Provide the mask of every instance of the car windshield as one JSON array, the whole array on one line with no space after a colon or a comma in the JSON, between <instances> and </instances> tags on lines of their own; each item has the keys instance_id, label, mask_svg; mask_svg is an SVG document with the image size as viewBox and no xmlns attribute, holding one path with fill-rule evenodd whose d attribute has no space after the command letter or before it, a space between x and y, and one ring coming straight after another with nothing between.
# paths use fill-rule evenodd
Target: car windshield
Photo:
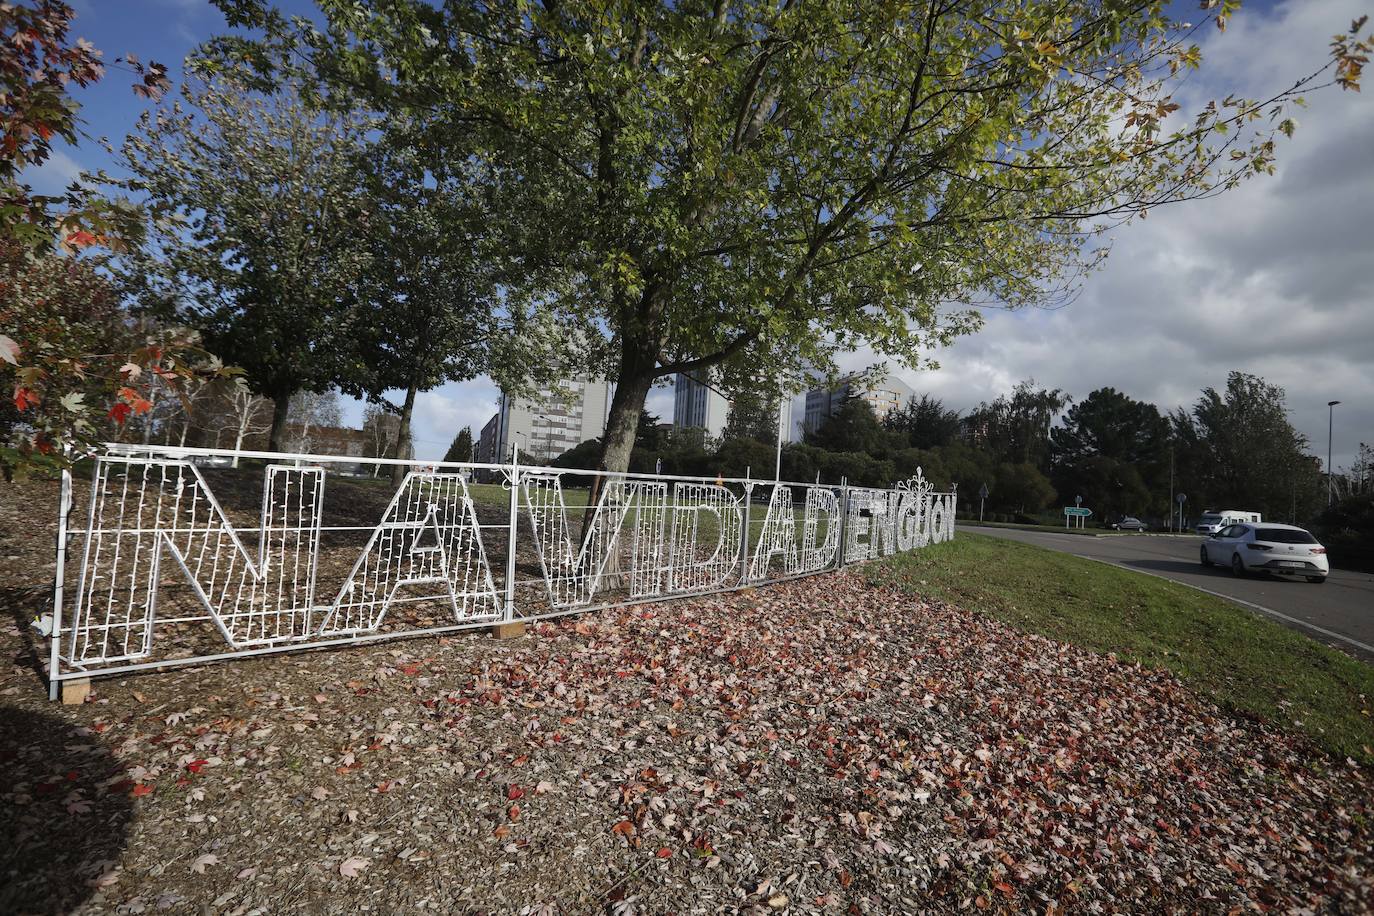
<instances>
[{"instance_id":1,"label":"car windshield","mask_svg":"<svg viewBox=\"0 0 1374 916\"><path fill-rule=\"evenodd\" d=\"M1289 544L1315 544L1319 542L1308 532L1300 529L1261 528L1256 530L1255 541Z\"/></svg>"},{"instance_id":2,"label":"car windshield","mask_svg":"<svg viewBox=\"0 0 1374 916\"><path fill-rule=\"evenodd\" d=\"M1199 524L1215 524L1221 522L1221 517L1216 515L1202 515L1199 520Z\"/></svg>"}]
</instances>

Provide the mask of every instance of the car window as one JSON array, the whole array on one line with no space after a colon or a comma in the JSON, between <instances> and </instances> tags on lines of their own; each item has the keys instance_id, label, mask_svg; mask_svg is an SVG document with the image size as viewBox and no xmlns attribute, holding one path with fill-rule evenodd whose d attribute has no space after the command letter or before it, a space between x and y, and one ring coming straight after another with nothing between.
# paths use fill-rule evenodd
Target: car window
<instances>
[{"instance_id":1,"label":"car window","mask_svg":"<svg viewBox=\"0 0 1374 916\"><path fill-rule=\"evenodd\" d=\"M1231 537L1237 539L1245 537L1249 533L1250 529L1243 525L1235 525L1233 527Z\"/></svg>"},{"instance_id":2,"label":"car window","mask_svg":"<svg viewBox=\"0 0 1374 916\"><path fill-rule=\"evenodd\" d=\"M1228 537L1232 526L1226 526L1219 529L1214 536L1218 538L1223 538Z\"/></svg>"},{"instance_id":3,"label":"car window","mask_svg":"<svg viewBox=\"0 0 1374 916\"><path fill-rule=\"evenodd\" d=\"M1288 544L1317 544L1318 542L1309 532L1299 529L1261 528L1256 530L1256 539L1260 541Z\"/></svg>"}]
</instances>

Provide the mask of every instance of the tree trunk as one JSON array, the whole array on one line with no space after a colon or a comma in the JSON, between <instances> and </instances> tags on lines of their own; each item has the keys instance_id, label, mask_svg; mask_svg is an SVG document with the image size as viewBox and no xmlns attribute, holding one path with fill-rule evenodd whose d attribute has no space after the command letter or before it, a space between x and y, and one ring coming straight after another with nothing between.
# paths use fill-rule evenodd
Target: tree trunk
<instances>
[{"instance_id":1,"label":"tree trunk","mask_svg":"<svg viewBox=\"0 0 1374 916\"><path fill-rule=\"evenodd\" d=\"M284 445L290 401L290 392L273 397L273 415L269 438L268 450L280 452L285 451Z\"/></svg>"},{"instance_id":2,"label":"tree trunk","mask_svg":"<svg viewBox=\"0 0 1374 916\"><path fill-rule=\"evenodd\" d=\"M655 378L654 362L649 362L648 366L626 367L623 359L622 368L608 414L599 469L615 473L627 472L634 445L640 417L643 411L647 396Z\"/></svg>"},{"instance_id":3,"label":"tree trunk","mask_svg":"<svg viewBox=\"0 0 1374 916\"><path fill-rule=\"evenodd\" d=\"M602 439L602 451L598 469L614 473L624 473L628 470L640 417L649 391L656 376L657 352L647 352L648 348L633 349L627 341L621 357L616 389L609 409L606 429ZM592 523L606 478L598 476L593 478L582 526L582 541L590 536Z\"/></svg>"},{"instance_id":4,"label":"tree trunk","mask_svg":"<svg viewBox=\"0 0 1374 916\"><path fill-rule=\"evenodd\" d=\"M411 446L411 419L418 386L413 382L407 390L398 425L394 457L403 460L409 457ZM394 486L399 486L405 475L407 469L405 465L397 464L392 467L392 482Z\"/></svg>"}]
</instances>

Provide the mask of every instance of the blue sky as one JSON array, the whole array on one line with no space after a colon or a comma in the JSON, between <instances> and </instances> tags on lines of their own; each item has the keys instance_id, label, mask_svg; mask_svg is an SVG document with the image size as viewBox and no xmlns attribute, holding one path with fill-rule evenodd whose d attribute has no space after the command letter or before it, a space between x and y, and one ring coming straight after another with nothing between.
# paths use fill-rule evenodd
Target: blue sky
<instances>
[{"instance_id":1,"label":"blue sky","mask_svg":"<svg viewBox=\"0 0 1374 916\"><path fill-rule=\"evenodd\" d=\"M1310 97L1295 138L1278 145L1278 176L1256 180L1217 200L1151 211L1149 219L1118 230L1107 266L1089 280L1077 302L1062 310L989 314L985 329L936 354L940 370L899 372L919 392L931 392L962 411L1008 390L1026 376L1079 397L1107 384L1168 409L1192 403L1203 386L1223 388L1228 370L1250 371L1286 388L1291 419L1325 457L1328 401L1337 398L1335 464L1349 465L1358 441L1374 442L1374 275L1367 270L1374 257L1367 220L1374 207L1374 90L1360 95L1329 90ZM1369 9L1368 0L1293 0L1281 3L1248 1L1225 34L1203 33L1204 68L1180 94L1186 117L1207 97L1269 92L1325 60L1329 36ZM74 31L103 51L108 62L128 52L167 64L179 82L182 59L196 44L223 30L223 19L207 0L70 0L78 13ZM416 447L420 457L439 457L462 425L479 428L494 411L497 388L484 378L438 388L416 400ZM105 81L78 94L88 133L119 143L147 105L130 91L131 75L112 68ZM58 190L84 169L110 168L110 159L94 141L58 153L30 179L42 191ZM671 419L671 392L658 389L650 397L650 410ZM873 355L859 352L844 361L850 369L872 364ZM311 3L291 0L279 4L291 12L309 13ZM361 406L351 404L344 416L357 423ZM1184 17L1197 8L1192 0L1177 7Z\"/></svg>"}]
</instances>

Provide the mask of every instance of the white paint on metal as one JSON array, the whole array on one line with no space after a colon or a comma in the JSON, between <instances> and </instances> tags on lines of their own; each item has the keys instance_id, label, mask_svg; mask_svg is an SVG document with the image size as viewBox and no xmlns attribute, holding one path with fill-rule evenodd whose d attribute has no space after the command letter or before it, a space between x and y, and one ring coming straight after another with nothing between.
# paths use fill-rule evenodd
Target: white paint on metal
<instances>
[{"instance_id":1,"label":"white paint on metal","mask_svg":"<svg viewBox=\"0 0 1374 916\"><path fill-rule=\"evenodd\" d=\"M249 456L228 451L120 445L95 458L85 528L67 527L59 542L52 681L215 659L460 629L503 620L535 619L640 601L712 593L783 580L938 542L952 536L955 494L936 494L920 475L892 490L645 475L623 475L508 465L412 463L376 525L324 525L325 485L337 456L279 455L265 468L257 529L235 528L196 463L211 456ZM474 472L501 477L511 493L504 522L481 522L467 480ZM341 585L321 584L321 554L327 538L362 538L367 538ZM565 483L569 478L600 477L599 498L585 522L567 506ZM197 627L227 643L227 652L158 644L158 628L177 628L180 636ZM482 529L505 531L504 579L498 590L482 539ZM62 619L67 540L80 542L70 556L81 559L69 624ZM159 593L180 584L203 610L159 614ZM751 544L748 496L759 486L773 486L756 544ZM538 579L516 579L517 552L523 547L538 559ZM420 608L421 618L385 624L390 610L401 605ZM396 460L347 458L350 465L395 464ZM541 582L542 599L528 587ZM325 586L333 600L316 595Z\"/></svg>"}]
</instances>

